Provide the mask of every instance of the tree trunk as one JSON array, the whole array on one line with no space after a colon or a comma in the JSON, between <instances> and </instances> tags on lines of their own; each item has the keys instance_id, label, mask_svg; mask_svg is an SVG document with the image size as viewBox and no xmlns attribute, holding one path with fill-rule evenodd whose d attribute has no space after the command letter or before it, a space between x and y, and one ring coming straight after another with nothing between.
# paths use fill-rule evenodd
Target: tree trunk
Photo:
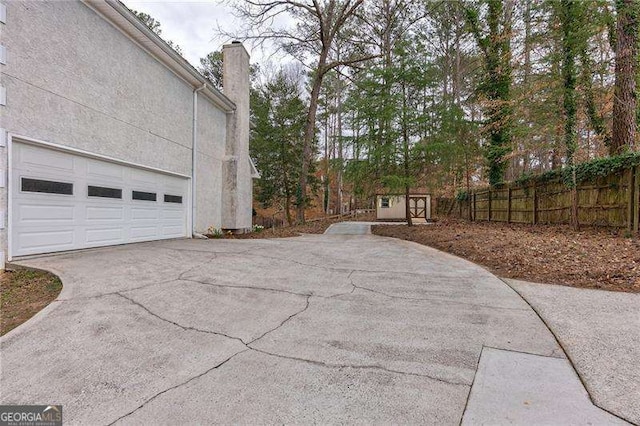
<instances>
[{"instance_id":1,"label":"tree trunk","mask_svg":"<svg viewBox=\"0 0 640 426\"><path fill-rule=\"evenodd\" d=\"M343 182L343 152L342 129L342 84L338 67L337 78L337 96L336 103L337 127L336 131L337 141L337 164L338 164L336 180L337 185L336 192L337 208L336 210L337 214L342 214L343 196L342 188ZM340 57L338 48L338 61Z\"/></svg>"},{"instance_id":2,"label":"tree trunk","mask_svg":"<svg viewBox=\"0 0 640 426\"><path fill-rule=\"evenodd\" d=\"M328 140L329 134L328 115L326 113L324 123L324 175L323 186L324 190L323 197L323 208L325 215L329 214L330 195L329 166L329 144Z\"/></svg>"},{"instance_id":3,"label":"tree trunk","mask_svg":"<svg viewBox=\"0 0 640 426\"><path fill-rule=\"evenodd\" d=\"M305 223L305 211L307 204L307 187L309 168L310 164L313 159L311 158L313 141L315 137L315 126L319 96L325 69L328 52L323 50L320 57L316 75L314 76L311 94L309 102L309 110L307 116L305 134L303 145L303 154L301 172L299 180L299 191L297 211L297 219L299 223Z\"/></svg>"},{"instance_id":4,"label":"tree trunk","mask_svg":"<svg viewBox=\"0 0 640 426\"><path fill-rule=\"evenodd\" d=\"M407 116L407 93L405 85L403 81L402 86L403 101L402 118L403 151L403 157L405 188L405 212L407 223L407 225L411 227L413 225L412 220L410 206L410 187L409 183L410 175L410 158L409 141Z\"/></svg>"},{"instance_id":5,"label":"tree trunk","mask_svg":"<svg viewBox=\"0 0 640 426\"><path fill-rule=\"evenodd\" d=\"M511 112L511 92L512 74L511 65L512 11L513 5L512 1L494 0L488 0L486 17L488 34L484 37L476 18L467 16L468 22L479 46L483 52L485 72L483 92L487 97L489 104L487 108L488 124L484 127L489 129L489 144L485 152L488 165L489 182L493 186L503 181L507 163L505 157L512 151L511 138L512 117Z\"/></svg>"},{"instance_id":6,"label":"tree trunk","mask_svg":"<svg viewBox=\"0 0 640 426\"><path fill-rule=\"evenodd\" d=\"M638 9L637 0L616 0L617 18L616 38L615 83L615 94L614 99L612 136L610 150L611 155L621 154L625 149L633 148L636 129L636 76L638 29Z\"/></svg>"},{"instance_id":7,"label":"tree trunk","mask_svg":"<svg viewBox=\"0 0 640 426\"><path fill-rule=\"evenodd\" d=\"M410 203L410 189L409 185L405 185L405 212L407 223L409 227L413 226L411 214Z\"/></svg>"},{"instance_id":8,"label":"tree trunk","mask_svg":"<svg viewBox=\"0 0 640 426\"><path fill-rule=\"evenodd\" d=\"M292 226L291 206L291 198L288 193L285 198L285 210L286 218L288 226Z\"/></svg>"},{"instance_id":9,"label":"tree trunk","mask_svg":"<svg viewBox=\"0 0 640 426\"><path fill-rule=\"evenodd\" d=\"M577 76L575 62L577 51L577 32L580 25L579 20L580 12L578 9L579 5L571 0L562 0L561 5L561 14L563 57L562 69L563 83L563 103L565 123L565 142L567 162L568 166L572 168L572 196L571 223L575 230L578 228L577 206L577 189L575 171L575 154L577 147L577 103L576 84Z\"/></svg>"}]
</instances>

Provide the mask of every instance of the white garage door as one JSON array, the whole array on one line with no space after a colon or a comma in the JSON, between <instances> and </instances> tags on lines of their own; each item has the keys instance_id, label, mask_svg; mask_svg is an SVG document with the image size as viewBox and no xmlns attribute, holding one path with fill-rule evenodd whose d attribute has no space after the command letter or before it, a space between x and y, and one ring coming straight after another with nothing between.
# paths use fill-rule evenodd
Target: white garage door
<instances>
[{"instance_id":1,"label":"white garage door","mask_svg":"<svg viewBox=\"0 0 640 426\"><path fill-rule=\"evenodd\" d=\"M187 236L187 203L188 179L28 144L14 142L12 147L11 212L11 256L18 256L144 241L181 237Z\"/></svg>"}]
</instances>

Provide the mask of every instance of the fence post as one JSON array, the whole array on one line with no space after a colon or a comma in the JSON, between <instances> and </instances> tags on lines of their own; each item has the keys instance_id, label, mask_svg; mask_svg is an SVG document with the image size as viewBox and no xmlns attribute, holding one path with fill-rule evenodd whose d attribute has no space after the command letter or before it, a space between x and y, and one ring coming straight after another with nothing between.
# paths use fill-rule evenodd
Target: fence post
<instances>
[{"instance_id":1,"label":"fence post","mask_svg":"<svg viewBox=\"0 0 640 426\"><path fill-rule=\"evenodd\" d=\"M508 206L507 219L507 223L511 223L511 219L512 199L512 189L509 185L508 190Z\"/></svg>"},{"instance_id":2,"label":"fence post","mask_svg":"<svg viewBox=\"0 0 640 426\"><path fill-rule=\"evenodd\" d=\"M628 231L631 232L634 230L635 223L637 220L635 216L635 167L633 167L628 170L629 175L628 191L628 213L627 217Z\"/></svg>"},{"instance_id":3,"label":"fence post","mask_svg":"<svg viewBox=\"0 0 640 426\"><path fill-rule=\"evenodd\" d=\"M638 233L640 229L640 166L636 166L634 176L635 174L634 193L634 205L633 209L634 215L634 222L633 231Z\"/></svg>"},{"instance_id":4,"label":"fence post","mask_svg":"<svg viewBox=\"0 0 640 426\"><path fill-rule=\"evenodd\" d=\"M537 189L535 181L533 184L533 225L536 225L538 221L538 204Z\"/></svg>"},{"instance_id":5,"label":"fence post","mask_svg":"<svg viewBox=\"0 0 640 426\"><path fill-rule=\"evenodd\" d=\"M476 221L476 191L474 191L473 194L473 211L472 220L475 221Z\"/></svg>"},{"instance_id":6,"label":"fence post","mask_svg":"<svg viewBox=\"0 0 640 426\"><path fill-rule=\"evenodd\" d=\"M490 188L488 191L488 219L489 223L491 221L492 205L492 193Z\"/></svg>"}]
</instances>

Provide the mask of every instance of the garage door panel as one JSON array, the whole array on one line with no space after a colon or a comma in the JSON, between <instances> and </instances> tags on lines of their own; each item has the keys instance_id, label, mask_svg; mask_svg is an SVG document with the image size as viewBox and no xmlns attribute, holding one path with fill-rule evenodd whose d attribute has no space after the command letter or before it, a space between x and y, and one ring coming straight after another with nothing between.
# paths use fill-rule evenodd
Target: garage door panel
<instances>
[{"instance_id":1,"label":"garage door panel","mask_svg":"<svg viewBox=\"0 0 640 426\"><path fill-rule=\"evenodd\" d=\"M86 214L87 224L96 221L124 221L125 217L125 210L124 206L120 207L102 206L87 206L86 210Z\"/></svg>"},{"instance_id":2,"label":"garage door panel","mask_svg":"<svg viewBox=\"0 0 640 426\"><path fill-rule=\"evenodd\" d=\"M21 143L16 141L13 145L11 171L12 175L11 242L11 256L18 256L168 238L184 237L188 235L186 197L188 186L187 179L69 153ZM51 182L29 182L28 190L22 191L21 177ZM63 185L51 186L57 182L73 184L73 191ZM143 200L133 199L133 191L139 191ZM147 201L143 199L153 198L155 193L155 201ZM165 198L168 193L174 197Z\"/></svg>"},{"instance_id":3,"label":"garage door panel","mask_svg":"<svg viewBox=\"0 0 640 426\"><path fill-rule=\"evenodd\" d=\"M142 184L143 187L156 188L162 179L162 177L158 177L157 174L143 170L130 169L130 178L132 183L137 184Z\"/></svg>"},{"instance_id":4,"label":"garage door panel","mask_svg":"<svg viewBox=\"0 0 640 426\"><path fill-rule=\"evenodd\" d=\"M131 208L131 217L132 221L137 221L144 220L142 221L151 220L157 220L159 216L159 212L156 208L148 207L150 208L136 207Z\"/></svg>"},{"instance_id":5,"label":"garage door panel","mask_svg":"<svg viewBox=\"0 0 640 426\"><path fill-rule=\"evenodd\" d=\"M164 226L162 229L162 236L169 238L173 238L178 237L183 235L183 229L181 226L177 225L175 226Z\"/></svg>"},{"instance_id":6,"label":"garage door panel","mask_svg":"<svg viewBox=\"0 0 640 426\"><path fill-rule=\"evenodd\" d=\"M124 178L124 168L119 165L101 162L95 160L87 159L87 176L91 178L107 178L106 182L111 182L116 181L121 182Z\"/></svg>"},{"instance_id":7,"label":"garage door panel","mask_svg":"<svg viewBox=\"0 0 640 426\"><path fill-rule=\"evenodd\" d=\"M73 173L74 169L74 158L68 155L49 150L44 150L40 148L26 146L20 151L19 158L23 170L39 170L56 169L58 172L61 171Z\"/></svg>"},{"instance_id":8,"label":"garage door panel","mask_svg":"<svg viewBox=\"0 0 640 426\"><path fill-rule=\"evenodd\" d=\"M175 220L181 221L179 220L181 220L183 215L184 215L184 211L181 209L163 209L162 212L162 219Z\"/></svg>"},{"instance_id":9,"label":"garage door panel","mask_svg":"<svg viewBox=\"0 0 640 426\"><path fill-rule=\"evenodd\" d=\"M86 231L86 243L93 243L112 244L126 241L125 240L125 231L121 228L107 228L103 229L90 229Z\"/></svg>"},{"instance_id":10,"label":"garage door panel","mask_svg":"<svg viewBox=\"0 0 640 426\"><path fill-rule=\"evenodd\" d=\"M40 252L56 251L70 249L74 247L74 228L66 228L68 229L50 230L35 230L31 232L24 232L19 235L18 242L19 249L27 254L32 254Z\"/></svg>"},{"instance_id":11,"label":"garage door panel","mask_svg":"<svg viewBox=\"0 0 640 426\"><path fill-rule=\"evenodd\" d=\"M131 228L130 237L133 239L153 239L157 238L158 234L157 230L157 226L132 226Z\"/></svg>"},{"instance_id":12,"label":"garage door panel","mask_svg":"<svg viewBox=\"0 0 640 426\"><path fill-rule=\"evenodd\" d=\"M70 205L34 204L19 204L19 212L20 222L32 224L51 222L73 222L75 217L74 212L74 207Z\"/></svg>"},{"instance_id":13,"label":"garage door panel","mask_svg":"<svg viewBox=\"0 0 640 426\"><path fill-rule=\"evenodd\" d=\"M51 195L46 199L49 201L57 199L60 200L67 200L76 195L77 186L73 181L73 175L67 175L57 174L43 170L25 173L21 170L18 170L19 176L15 181L14 186L16 192L20 192L26 199L30 196L36 199L42 199L42 197L35 194L41 194L45 193Z\"/></svg>"}]
</instances>

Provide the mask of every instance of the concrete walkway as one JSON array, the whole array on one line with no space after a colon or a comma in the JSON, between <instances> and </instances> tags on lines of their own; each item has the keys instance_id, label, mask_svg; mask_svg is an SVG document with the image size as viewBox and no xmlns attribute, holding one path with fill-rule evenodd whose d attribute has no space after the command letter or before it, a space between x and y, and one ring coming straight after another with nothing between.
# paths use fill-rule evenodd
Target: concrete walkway
<instances>
[{"instance_id":1,"label":"concrete walkway","mask_svg":"<svg viewBox=\"0 0 640 426\"><path fill-rule=\"evenodd\" d=\"M506 281L529 302L556 335L571 359L596 404L636 424L640 424L640 294L574 288L563 286L531 283L513 280Z\"/></svg>"},{"instance_id":2,"label":"concrete walkway","mask_svg":"<svg viewBox=\"0 0 640 426\"><path fill-rule=\"evenodd\" d=\"M63 404L65 421L70 424L334 423L489 424L621 424L620 420L593 406L558 344L534 311L509 287L482 268L448 254L411 243L369 235L351 235L343 228L341 234L266 240L180 240L132 245L33 259L21 263L57 272L65 286L59 298L33 319L1 338L0 403Z\"/></svg>"}]
</instances>

